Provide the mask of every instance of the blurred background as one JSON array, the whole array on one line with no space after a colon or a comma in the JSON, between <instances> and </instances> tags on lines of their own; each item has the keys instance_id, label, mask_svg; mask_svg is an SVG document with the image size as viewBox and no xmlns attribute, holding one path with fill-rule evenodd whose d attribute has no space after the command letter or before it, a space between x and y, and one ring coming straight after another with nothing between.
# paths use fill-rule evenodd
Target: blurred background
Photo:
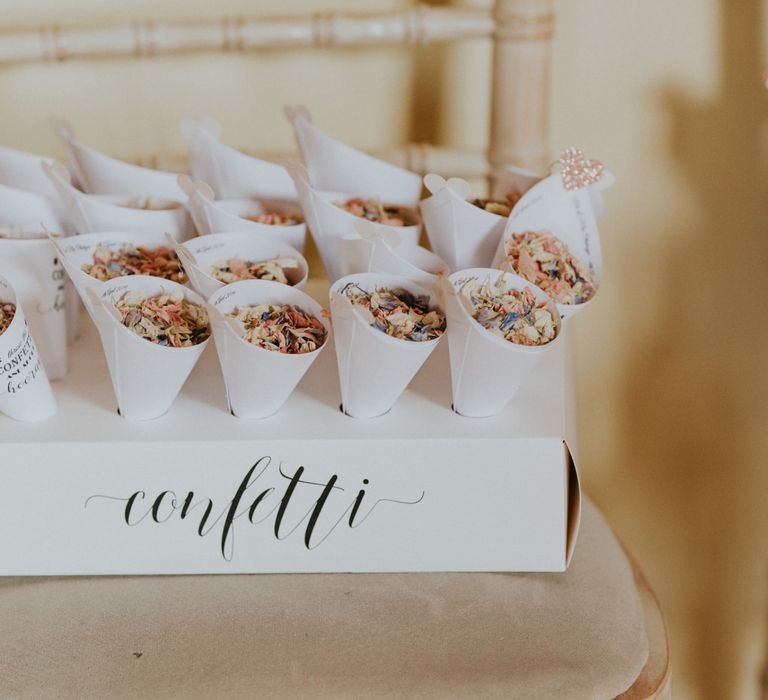
<instances>
[{"instance_id":1,"label":"blurred background","mask_svg":"<svg viewBox=\"0 0 768 700\"><path fill-rule=\"evenodd\" d=\"M676 698L757 698L765 649L768 529L768 374L765 370L768 325L761 305L768 297L768 98L763 75L768 63L768 3L763 0L648 0L618 3L614 0L558 0L552 86L552 154L572 144L603 160L617 176L601 226L606 273L599 299L576 322L582 484L642 566L658 594L670 627ZM178 124L183 118L213 116L223 124L223 142L254 151L291 151L291 130L281 114L283 104L306 103L320 127L356 146L379 151L413 141L482 148L487 144L490 88L490 43L481 40L422 48L268 52L140 59L79 61L0 67L0 143L58 157L64 155L48 123L52 115L66 116L82 142L121 158L177 157L186 149ZM379 0L355 1L177 0L28 0L2 6L1 28L215 17L226 15L399 9L410 3Z\"/></svg>"}]
</instances>

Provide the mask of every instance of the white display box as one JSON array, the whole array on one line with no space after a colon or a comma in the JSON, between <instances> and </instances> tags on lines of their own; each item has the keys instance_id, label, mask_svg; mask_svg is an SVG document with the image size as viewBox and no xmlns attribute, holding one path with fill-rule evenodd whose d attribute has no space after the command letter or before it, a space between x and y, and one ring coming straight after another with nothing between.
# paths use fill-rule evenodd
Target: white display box
<instances>
[{"instance_id":1,"label":"white display box","mask_svg":"<svg viewBox=\"0 0 768 700\"><path fill-rule=\"evenodd\" d=\"M567 343L547 354L513 402L497 417L478 419L461 417L452 411L447 341L441 343L388 415L363 421L342 414L334 350L327 346L280 412L263 420L241 420L229 414L215 348L210 344L169 413L153 422L129 422L118 415L104 356L91 320L84 318L82 336L72 348L71 373L55 385L60 414L43 423L25 424L0 416L0 575L82 575L303 572L558 571L566 569L578 530L580 499L578 479L569 447L574 417ZM307 290L327 307L326 286L311 280Z\"/></svg>"}]
</instances>

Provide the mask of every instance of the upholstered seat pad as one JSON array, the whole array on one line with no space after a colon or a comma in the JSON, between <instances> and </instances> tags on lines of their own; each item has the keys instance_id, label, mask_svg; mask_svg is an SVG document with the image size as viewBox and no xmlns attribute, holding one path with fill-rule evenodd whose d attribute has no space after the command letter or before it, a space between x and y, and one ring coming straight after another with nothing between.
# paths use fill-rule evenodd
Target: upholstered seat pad
<instances>
[{"instance_id":1,"label":"upholstered seat pad","mask_svg":"<svg viewBox=\"0 0 768 700\"><path fill-rule=\"evenodd\" d=\"M378 574L0 579L0 698L83 698L398 697L611 698L629 687L641 671L648 654L642 609L629 563L604 520L589 502L584 503L582 529L570 569L564 574Z\"/></svg>"}]
</instances>

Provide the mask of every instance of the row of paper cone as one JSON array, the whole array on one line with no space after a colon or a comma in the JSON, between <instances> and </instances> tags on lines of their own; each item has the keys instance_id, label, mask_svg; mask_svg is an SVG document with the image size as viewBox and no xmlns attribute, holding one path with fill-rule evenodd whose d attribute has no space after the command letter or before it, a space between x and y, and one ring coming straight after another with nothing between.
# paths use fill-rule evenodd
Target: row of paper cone
<instances>
[{"instance_id":1,"label":"row of paper cone","mask_svg":"<svg viewBox=\"0 0 768 700\"><path fill-rule=\"evenodd\" d=\"M300 200L331 282L343 275L341 241L355 235L355 216L335 205L350 197L369 198L415 210L420 205L432 248L451 271L500 264L504 243L520 229L547 230L565 242L598 279L601 273L600 248L595 220L602 211L601 191L613 181L608 173L596 184L571 193L564 188L558 173L546 178L510 166L497 181L493 197L518 199L509 218L491 213L471 202L467 183L455 177L446 181L438 175L427 175L423 181L432 195L419 204L421 181L418 175L354 149L315 128L305 108L286 109L305 165L288 168L241 153L219 142L220 127L209 121L184 123L183 128L190 144L190 167L196 181L118 161L78 142L66 126L59 129L70 156L70 166L89 195L71 186L66 169L47 166L54 184L33 182L30 166L16 151L8 159L0 149L0 183L4 173L4 160L23 165L19 177L42 193L57 190L70 210L72 222L80 232L162 230L184 241L196 226L203 235L228 230L276 235L303 253L305 225L275 228L246 219L264 211L264 207ZM150 211L127 208L117 194L159 198L178 205L177 209ZM399 229L403 243L417 243L419 235L419 223ZM189 214L179 205L188 197ZM51 219L55 214L41 209L40 214Z\"/></svg>"},{"instance_id":2,"label":"row of paper cone","mask_svg":"<svg viewBox=\"0 0 768 700\"><path fill-rule=\"evenodd\" d=\"M17 237L35 236L42 231L62 233L112 231L137 232L168 232L180 241L189 238L196 228L203 234L229 230L270 234L274 229L245 218L264 213L264 206L285 208L296 211L297 194L289 173L280 165L248 156L220 143L211 131L210 122L183 125L189 136L191 173L196 180L212 184L192 207L184 208L190 189L176 174L137 166L108 156L79 142L66 125L60 125L58 130L69 156L68 168L46 157L0 147L0 232ZM282 232L290 244L303 249L305 229L303 225Z\"/></svg>"},{"instance_id":3,"label":"row of paper cone","mask_svg":"<svg viewBox=\"0 0 768 700\"><path fill-rule=\"evenodd\" d=\"M43 163L43 168L51 181L67 214L66 226L52 219L46 228L51 231L71 230L81 234L101 232L167 233L179 241L185 241L198 234L205 235L226 231L248 233L264 237L273 237L303 251L306 237L306 228L296 204L284 201L240 199L214 200L213 190L201 181L194 182L187 176L174 176L177 183L177 199L164 199L155 195L111 194L94 194L82 192L73 185L69 171L60 163ZM275 210L296 215L299 220L297 224L276 226L254 221L255 217ZM38 195L32 195L45 204L47 200Z\"/></svg>"},{"instance_id":4,"label":"row of paper cone","mask_svg":"<svg viewBox=\"0 0 768 700\"><path fill-rule=\"evenodd\" d=\"M556 321L557 336L550 343L537 347L521 346L502 339L483 328L473 317L465 298L456 290L469 279L496 281L502 275L510 289L522 289L531 286L520 277L497 270L483 268L462 271L442 279L437 288L424 288L402 277L365 273L342 278L331 287L330 296L343 409L348 415L364 418L376 417L389 411L443 337L420 342L395 338L373 327L368 317L341 292L351 282L369 291L380 288L403 288L415 295L426 295L445 316L451 369L451 382L454 411L467 417L484 417L499 413L513 397L540 359L560 341L560 320L551 301L539 290L533 290L537 301L547 303Z\"/></svg>"},{"instance_id":5,"label":"row of paper cone","mask_svg":"<svg viewBox=\"0 0 768 700\"><path fill-rule=\"evenodd\" d=\"M597 219L603 209L601 192L613 181L609 174L593 186L571 191L564 188L560 173L543 178L510 167L497 185L498 197L518 200L507 217L488 212L470 201L468 183L455 177L447 181L436 175L427 175L423 181L433 195L419 203L431 245L450 271L480 266L501 266L505 257L505 247L513 234L529 230L548 232L564 242L573 254L588 267L597 286L603 273ZM411 225L395 227L363 221L338 205L350 197L350 191L359 197L371 196L375 191L377 200L412 205L418 201L418 190L413 186L415 174L374 158L332 139L315 128L301 110L290 113L307 168L296 165L288 169L330 281L334 281L350 271L360 269L356 250L365 247L349 243L360 239L360 223L368 224L367 239L377 235L387 241L398 235L400 244L416 245L421 234L417 217ZM215 201L213 189L203 183L180 177L177 184L189 197L187 205L199 230L205 234L221 231L241 231L276 236L303 252L306 228L303 224L278 228L250 221L245 217L263 212L264 203L248 200ZM207 144L207 152L212 153L215 140L199 127L194 133ZM579 310L575 306L560 305L562 315L570 315ZM130 212L138 215L158 212ZM244 163L251 157L241 154ZM354 173L351 180L345 173ZM350 265L349 257L357 260Z\"/></svg>"},{"instance_id":6,"label":"row of paper cone","mask_svg":"<svg viewBox=\"0 0 768 700\"><path fill-rule=\"evenodd\" d=\"M156 233L91 233L58 240L51 236L51 241L58 252L60 260L81 297L87 310L92 311L87 289L97 290L103 283L82 268L93 263L95 251L102 249L117 251L128 248L145 247L151 249L165 247L175 252L195 291L206 299L226 285L213 276L211 270L214 265L233 259L260 261L278 258L288 258L295 261L297 267L285 270L289 285L302 289L306 283L308 274L308 264L302 255L295 249L277 240L239 233L224 233L191 239L185 243L180 243L168 234Z\"/></svg>"},{"instance_id":7,"label":"row of paper cone","mask_svg":"<svg viewBox=\"0 0 768 700\"><path fill-rule=\"evenodd\" d=\"M166 293L181 292L187 301L207 308L224 380L229 408L234 415L245 418L264 418L278 411L325 345L312 352L293 355L263 349L247 342L233 326L232 319L226 315L236 307L263 303L296 305L322 322L329 338L330 326L319 304L295 287L265 280L250 280L234 283L214 293L207 301L190 289L171 281L145 276L131 276L102 283L96 288L88 287L89 307L100 336L121 416L133 420L157 419L168 411L208 343L208 339L194 346L176 348L153 343L136 334L121 323L114 303L129 291L146 298Z\"/></svg>"},{"instance_id":8,"label":"row of paper cone","mask_svg":"<svg viewBox=\"0 0 768 700\"><path fill-rule=\"evenodd\" d=\"M94 254L99 249L105 248L117 251L130 247L158 248L165 245L176 252L195 290L206 298L225 284L211 275L211 267L219 262L234 259L260 261L283 257L296 261L298 267L285 271L290 285L303 289L309 273L308 263L298 250L274 237L255 236L247 233L226 232L197 237L181 243L170 236L157 233L119 233L97 232L60 239L51 237L60 259L73 282L83 296L85 287L98 285L99 281L83 271L83 266L92 263ZM403 276L429 289L437 283L439 275L447 274L448 268L442 260L425 248L403 242L398 232L360 220L356 222L355 235L349 234L340 240L342 275L363 272L375 272Z\"/></svg>"},{"instance_id":9,"label":"row of paper cone","mask_svg":"<svg viewBox=\"0 0 768 700\"><path fill-rule=\"evenodd\" d=\"M79 304L78 298L45 234L99 233L103 231L143 234L148 243L166 231L181 241L187 239L198 229L202 234L225 230L262 234L304 249L306 225L275 227L249 221L246 217L264 213L264 204L254 201L214 201L211 193L194 188L188 178L180 180L175 174L155 171L119 161L79 143L65 126L60 132L70 157L69 170L51 158L0 147L0 271L8 276L15 285L33 331L50 378L61 379L67 372L67 345L77 337ZM287 172L280 166L242 155L241 162L247 164L246 171L230 171L230 181L242 180L256 184L268 182L264 189L249 192L248 196L267 196L281 200L296 200L295 191ZM211 164L210 145L216 143L202 127L191 140L190 152L200 154L192 160L194 174L205 177L222 170L223 163ZM218 144L217 158L238 153ZM273 185L282 178L284 187ZM85 191L73 186L76 181Z\"/></svg>"},{"instance_id":10,"label":"row of paper cone","mask_svg":"<svg viewBox=\"0 0 768 700\"><path fill-rule=\"evenodd\" d=\"M323 349L331 342L331 326L319 304L295 287L262 280L240 281L216 291L207 301L193 291L174 282L143 276L131 276L88 287L85 293L102 342L121 415L127 419L144 420L160 417L168 411L209 341L180 349L155 344L138 336L121 323L114 302L130 291L145 298L164 293L181 292L188 301L207 307L224 380L229 408L236 417L265 418L278 411ZM391 275L364 273L341 278L330 289L330 305L343 411L356 418L376 417L389 411L443 337L420 342L395 338L373 327L363 308L352 303L341 291L351 282L366 290L402 288L415 295L430 296L433 307L446 314L454 411L465 416L490 416L502 410L542 356L559 342L560 321L550 301L549 305L557 321L557 337L544 347L522 347L497 337L480 326L456 289L470 277L494 281L502 274L509 287L519 289L530 286L518 276L487 268L464 271L443 280L438 291L426 289L407 279ZM264 349L247 342L228 315L234 308L266 303L295 305L322 322L327 336L319 349L301 354L289 354ZM547 301L545 294L535 290L537 301Z\"/></svg>"},{"instance_id":11,"label":"row of paper cone","mask_svg":"<svg viewBox=\"0 0 768 700\"><path fill-rule=\"evenodd\" d=\"M36 188L38 207L31 221L46 221L45 228L50 231L86 233L108 231L135 232L167 232L183 242L196 230L203 235L225 231L248 232L276 236L303 252L306 233L305 224L275 227L248 220L268 209L295 211L299 201L305 212L331 281L341 276L339 238L355 235L356 216L335 205L352 198L373 198L409 209L415 223L399 230L403 242L417 243L420 231L416 212L421 186L420 176L358 151L330 137L313 126L304 110L289 112L307 170L296 168L290 173L282 166L245 155L219 142L217 126L205 121L183 125L190 144L189 155L193 180L119 161L80 143L66 126L58 128L70 157L69 169L46 160L44 167L50 182L25 179L27 184ZM12 170L23 153L11 152L13 158L0 148L0 184L5 170ZM4 225L27 231L31 220L16 220L11 216ZM130 204L137 198L152 198L155 209L142 209ZM29 175L29 163L22 159L19 177ZM73 186L73 176L83 191Z\"/></svg>"}]
</instances>

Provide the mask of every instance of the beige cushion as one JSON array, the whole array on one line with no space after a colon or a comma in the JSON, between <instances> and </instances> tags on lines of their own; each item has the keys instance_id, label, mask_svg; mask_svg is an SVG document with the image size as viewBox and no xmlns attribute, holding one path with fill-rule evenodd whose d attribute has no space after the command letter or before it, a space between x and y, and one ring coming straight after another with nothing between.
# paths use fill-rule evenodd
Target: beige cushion
<instances>
[{"instance_id":1,"label":"beige cushion","mask_svg":"<svg viewBox=\"0 0 768 700\"><path fill-rule=\"evenodd\" d=\"M32 579L0 579L0 698L83 698L398 697L611 698L629 687L641 671L648 654L641 607L630 566L607 525L591 504L585 501L581 534L571 567L566 574L365 574Z\"/></svg>"}]
</instances>

